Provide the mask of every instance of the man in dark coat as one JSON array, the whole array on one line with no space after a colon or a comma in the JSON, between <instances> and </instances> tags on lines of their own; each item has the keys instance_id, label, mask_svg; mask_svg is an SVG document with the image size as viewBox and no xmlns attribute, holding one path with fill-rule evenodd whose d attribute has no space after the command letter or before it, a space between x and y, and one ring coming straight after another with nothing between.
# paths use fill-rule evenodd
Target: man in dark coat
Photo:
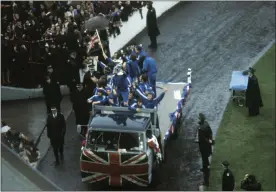
<instances>
[{"instance_id":1,"label":"man in dark coat","mask_svg":"<svg viewBox=\"0 0 276 192\"><path fill-rule=\"evenodd\" d=\"M47 122L47 135L50 140L51 144L53 148L55 159L55 165L59 165L60 164L60 160L63 160L63 150L64 140L66 129L66 124L64 116L60 112L59 113L55 107L51 107L51 114L48 115ZM60 154L60 158L59 160L59 156Z\"/></svg>"},{"instance_id":2,"label":"man in dark coat","mask_svg":"<svg viewBox=\"0 0 276 192\"><path fill-rule=\"evenodd\" d=\"M85 136L85 131L86 127L82 125L86 125L88 124L89 116L89 109L87 103L87 98L83 88L83 86L82 84L78 84L77 87L77 89L73 92L71 96L71 100L73 104L73 109L75 114L76 120L77 129L81 128L82 129L78 130L81 134L81 135Z\"/></svg>"},{"instance_id":3,"label":"man in dark coat","mask_svg":"<svg viewBox=\"0 0 276 192\"><path fill-rule=\"evenodd\" d=\"M79 83L80 79L79 72L79 68L76 57L77 57L77 53L75 52L71 52L68 58L67 63L66 71L67 75L67 86L69 87L71 94L78 83Z\"/></svg>"},{"instance_id":4,"label":"man in dark coat","mask_svg":"<svg viewBox=\"0 0 276 192\"><path fill-rule=\"evenodd\" d=\"M47 109L47 113L51 113L51 106L55 106L60 113L60 105L62 98L60 87L58 83L51 80L49 76L46 76L46 82L43 87L43 92L45 99Z\"/></svg>"},{"instance_id":5,"label":"man in dark coat","mask_svg":"<svg viewBox=\"0 0 276 192\"><path fill-rule=\"evenodd\" d=\"M148 36L150 37L151 45L150 43L149 48L156 49L157 47L157 41L156 39L159 34L160 36L160 32L157 24L157 20L155 8L153 8L152 4L153 4L152 2L148 2L147 8L148 7L147 17L147 21L146 26L147 26Z\"/></svg>"},{"instance_id":6,"label":"man in dark coat","mask_svg":"<svg viewBox=\"0 0 276 192\"><path fill-rule=\"evenodd\" d=\"M222 191L233 191L235 186L235 180L233 175L229 168L229 163L228 161L224 161L223 160L222 165L224 168L224 170L222 178Z\"/></svg>"},{"instance_id":7,"label":"man in dark coat","mask_svg":"<svg viewBox=\"0 0 276 192\"><path fill-rule=\"evenodd\" d=\"M93 64L88 66L89 70L89 71L86 72L84 76L83 83L84 85L87 98L88 98L94 95L94 90L96 87L97 80L101 77L100 76L95 70L95 68Z\"/></svg>"},{"instance_id":8,"label":"man in dark coat","mask_svg":"<svg viewBox=\"0 0 276 192\"><path fill-rule=\"evenodd\" d=\"M257 77L254 75L255 71L255 69L251 68L249 68L249 75L248 84L246 92L246 106L248 107L249 115L250 116L255 116L259 115L259 111L260 107L263 107L263 103L262 100L259 86Z\"/></svg>"},{"instance_id":9,"label":"man in dark coat","mask_svg":"<svg viewBox=\"0 0 276 192\"><path fill-rule=\"evenodd\" d=\"M50 64L48 67L47 65L47 71L45 76L49 76L52 81L58 83L59 85L59 81L58 80L56 70L55 72L53 68Z\"/></svg>"},{"instance_id":10,"label":"man in dark coat","mask_svg":"<svg viewBox=\"0 0 276 192\"><path fill-rule=\"evenodd\" d=\"M213 143L212 136L212 131L208 123L205 119L206 119L204 114L200 113L198 119L199 117L199 122L198 137L199 147L202 158L203 167L202 167L201 171L204 171L204 169L209 168L209 157L212 153L212 141Z\"/></svg>"}]
</instances>

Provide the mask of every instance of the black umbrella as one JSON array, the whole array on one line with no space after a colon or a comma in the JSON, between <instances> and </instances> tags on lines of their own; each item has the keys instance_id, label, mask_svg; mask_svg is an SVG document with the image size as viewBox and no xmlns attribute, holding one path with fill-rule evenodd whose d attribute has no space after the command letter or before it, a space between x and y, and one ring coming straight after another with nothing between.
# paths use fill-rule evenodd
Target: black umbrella
<instances>
[{"instance_id":1,"label":"black umbrella","mask_svg":"<svg viewBox=\"0 0 276 192\"><path fill-rule=\"evenodd\" d=\"M86 21L85 22L84 26L85 30L91 31L95 31L96 29L100 30L104 29L109 26L109 21L107 17L105 16L100 15L98 16L93 17Z\"/></svg>"}]
</instances>

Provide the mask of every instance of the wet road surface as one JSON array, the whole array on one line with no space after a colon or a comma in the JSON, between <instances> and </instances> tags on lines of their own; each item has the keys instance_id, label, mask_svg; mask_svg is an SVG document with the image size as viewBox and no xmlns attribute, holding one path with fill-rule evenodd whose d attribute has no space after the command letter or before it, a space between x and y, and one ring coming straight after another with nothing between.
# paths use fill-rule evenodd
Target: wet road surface
<instances>
[{"instance_id":1,"label":"wet road surface","mask_svg":"<svg viewBox=\"0 0 276 192\"><path fill-rule=\"evenodd\" d=\"M46 124L46 107L44 99L32 99L28 100L24 100L10 101L1 102L1 119L5 121L12 129L23 133L31 140L37 140L43 129ZM61 105L61 110L63 114L67 117L70 113L72 109L72 106L68 96L64 96ZM47 139L46 142L43 134L41 141L38 146L38 150L39 149L42 157L47 151L50 144Z\"/></svg>"},{"instance_id":2,"label":"wet road surface","mask_svg":"<svg viewBox=\"0 0 276 192\"><path fill-rule=\"evenodd\" d=\"M198 186L202 183L202 173L199 171L201 163L197 144L193 143L197 121L197 115L201 112L205 113L215 135L224 111L224 110L230 96L228 89L232 71L246 69L254 57L266 47L275 37L275 2L189 2L187 3L182 3L168 13L166 17L159 25L161 33L160 37L158 38L159 48L154 56L158 62L158 81L165 81L182 82L186 80L186 73L188 68L193 68L193 73L192 77L193 87L191 97L184 109L183 125L178 139L172 145L173 150L170 151L167 163L163 168L163 173L161 177L160 183L155 190L198 190ZM65 160L64 164L57 168L51 166L54 160L53 153L51 149L38 169L64 190L92 190L85 185L81 184L79 166L80 142L74 123L74 114L68 118L67 124L68 128L65 146L66 150ZM141 43L146 46L149 42L147 35L137 39L137 43Z\"/></svg>"},{"instance_id":3,"label":"wet road surface","mask_svg":"<svg viewBox=\"0 0 276 192\"><path fill-rule=\"evenodd\" d=\"M33 139L37 138L41 132L42 128L46 125L46 107L44 99L31 99L29 100L25 100L9 101L1 102L1 119L5 121L10 127L25 134L29 137ZM71 111L72 107L71 103L68 96L65 96L61 103L61 107L62 113L68 116Z\"/></svg>"}]
</instances>

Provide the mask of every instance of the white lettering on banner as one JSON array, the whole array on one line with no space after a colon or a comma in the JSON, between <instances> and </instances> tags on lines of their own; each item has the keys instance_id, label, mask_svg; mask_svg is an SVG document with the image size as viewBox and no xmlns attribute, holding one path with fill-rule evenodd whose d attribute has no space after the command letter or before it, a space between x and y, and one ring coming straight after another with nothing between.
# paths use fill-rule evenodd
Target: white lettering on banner
<instances>
[{"instance_id":1,"label":"white lettering on banner","mask_svg":"<svg viewBox=\"0 0 276 192\"><path fill-rule=\"evenodd\" d=\"M174 93L174 99L179 100L181 99L181 94L180 90L175 90Z\"/></svg>"}]
</instances>

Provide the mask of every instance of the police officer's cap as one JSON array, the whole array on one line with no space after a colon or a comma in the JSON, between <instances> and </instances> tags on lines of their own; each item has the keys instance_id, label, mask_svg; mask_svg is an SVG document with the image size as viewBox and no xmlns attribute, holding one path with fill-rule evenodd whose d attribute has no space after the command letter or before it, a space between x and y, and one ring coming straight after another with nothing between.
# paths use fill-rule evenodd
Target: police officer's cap
<instances>
[{"instance_id":1,"label":"police officer's cap","mask_svg":"<svg viewBox=\"0 0 276 192\"><path fill-rule=\"evenodd\" d=\"M201 120L205 120L206 117L205 116L203 113L199 113L198 119L199 118Z\"/></svg>"},{"instance_id":2,"label":"police officer's cap","mask_svg":"<svg viewBox=\"0 0 276 192\"><path fill-rule=\"evenodd\" d=\"M76 87L79 88L83 86L82 84L77 84Z\"/></svg>"},{"instance_id":3,"label":"police officer's cap","mask_svg":"<svg viewBox=\"0 0 276 192\"><path fill-rule=\"evenodd\" d=\"M57 109L56 106L51 106L51 110L56 110Z\"/></svg>"},{"instance_id":4,"label":"police officer's cap","mask_svg":"<svg viewBox=\"0 0 276 192\"><path fill-rule=\"evenodd\" d=\"M153 1L149 1L148 0L147 5L152 5L153 3Z\"/></svg>"},{"instance_id":5,"label":"police officer's cap","mask_svg":"<svg viewBox=\"0 0 276 192\"><path fill-rule=\"evenodd\" d=\"M222 162L222 165L226 167L228 167L230 165L228 161L226 160Z\"/></svg>"},{"instance_id":6,"label":"police officer's cap","mask_svg":"<svg viewBox=\"0 0 276 192\"><path fill-rule=\"evenodd\" d=\"M249 70L250 73L254 74L256 70L254 68L250 67Z\"/></svg>"},{"instance_id":7,"label":"police officer's cap","mask_svg":"<svg viewBox=\"0 0 276 192\"><path fill-rule=\"evenodd\" d=\"M53 66L49 65L48 64L47 69L52 69L52 67Z\"/></svg>"}]
</instances>

